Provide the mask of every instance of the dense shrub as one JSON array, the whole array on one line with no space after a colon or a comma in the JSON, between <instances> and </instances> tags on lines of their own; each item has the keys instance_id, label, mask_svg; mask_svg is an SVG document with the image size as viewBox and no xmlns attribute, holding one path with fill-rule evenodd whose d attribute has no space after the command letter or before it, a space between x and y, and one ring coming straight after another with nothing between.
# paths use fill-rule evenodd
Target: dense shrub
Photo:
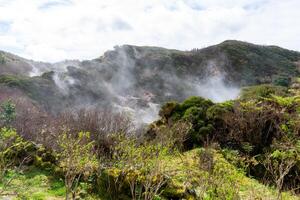
<instances>
[{"instance_id":1,"label":"dense shrub","mask_svg":"<svg viewBox=\"0 0 300 200\"><path fill-rule=\"evenodd\" d=\"M268 172L268 169L263 161L270 161L268 167L277 168L272 156L268 156L270 152L277 152L282 147L291 147L292 143L296 144L300 137L299 133L300 131L299 108L300 104L299 97L288 94L286 88L282 87L266 85L262 85L245 89L242 94L241 99L214 104L201 98L193 97L181 103L169 104L161 109L171 108L167 115L164 115L164 119L157 122L153 125L155 130L159 133L159 127L167 127L171 130L174 125L174 122L182 120L191 124L191 128L188 133L188 143L184 143L186 148L185 149L214 142L218 143L224 150L223 152L226 159L249 174L260 179L265 178L269 184L276 184L279 191L283 188L288 189L299 187L300 181L296 178L283 178L280 183L284 186L278 186L278 182L274 181L274 175ZM292 166L285 175L288 177L297 176L300 169L294 156ZM283 139L287 137L294 142L288 143ZM275 140L279 145L279 147L274 147ZM275 173L277 171L271 170Z\"/></svg>"},{"instance_id":2,"label":"dense shrub","mask_svg":"<svg viewBox=\"0 0 300 200\"><path fill-rule=\"evenodd\" d=\"M289 86L291 82L291 78L290 77L286 77L282 76L283 77L279 77L273 81L274 83L274 85L285 87L288 87Z\"/></svg>"},{"instance_id":3,"label":"dense shrub","mask_svg":"<svg viewBox=\"0 0 300 200\"><path fill-rule=\"evenodd\" d=\"M178 111L179 104L176 102L167 102L167 103L163 105L159 112L159 116L165 119L171 118L169 117L172 116L177 109Z\"/></svg>"},{"instance_id":4,"label":"dense shrub","mask_svg":"<svg viewBox=\"0 0 300 200\"><path fill-rule=\"evenodd\" d=\"M206 113L209 107L215 105L209 100L205 99L201 97L192 96L181 103L171 102L167 103L163 105L160 111L160 115L163 123L166 122L170 129L179 121L185 121L191 124L191 127L187 136L187 138L184 144L186 149L192 148L193 146L197 146L204 143L208 141L208 135L213 132L213 127L207 119ZM159 126L160 121L157 122Z\"/></svg>"},{"instance_id":5,"label":"dense shrub","mask_svg":"<svg viewBox=\"0 0 300 200\"><path fill-rule=\"evenodd\" d=\"M149 144L151 143L138 144L137 138L133 137L129 137L122 134L115 134L111 136L115 138L116 145L114 145L112 158L106 161L105 165L101 169L104 173L101 173L97 183L99 187L98 189L102 193L107 193L109 198L116 199L122 199L127 196L127 199L138 200L136 199L150 200L154 199L160 195L161 191L169 179L168 172L163 165L162 161L165 157L173 154L169 146L161 143L157 143Z\"/></svg>"}]
</instances>

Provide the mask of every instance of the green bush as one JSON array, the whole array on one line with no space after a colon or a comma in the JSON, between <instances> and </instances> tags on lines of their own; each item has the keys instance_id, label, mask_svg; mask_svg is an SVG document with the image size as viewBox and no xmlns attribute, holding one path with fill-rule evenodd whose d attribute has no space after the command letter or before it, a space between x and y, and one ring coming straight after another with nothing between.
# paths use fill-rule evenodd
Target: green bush
<instances>
[{"instance_id":1,"label":"green bush","mask_svg":"<svg viewBox=\"0 0 300 200\"><path fill-rule=\"evenodd\" d=\"M291 82L291 78L282 76L283 77L280 77L276 79L273 81L274 85L279 86L287 87L289 86Z\"/></svg>"},{"instance_id":2,"label":"green bush","mask_svg":"<svg viewBox=\"0 0 300 200\"><path fill-rule=\"evenodd\" d=\"M10 162L14 160L23 154L25 149L27 149L27 148L29 144L26 142L17 134L15 130L7 128L2 128L0 131L0 149L1 159L6 161L10 161Z\"/></svg>"},{"instance_id":3,"label":"green bush","mask_svg":"<svg viewBox=\"0 0 300 200\"><path fill-rule=\"evenodd\" d=\"M180 109L181 111L185 111L189 108L192 107L196 107L204 109L208 109L209 107L213 105L213 103L212 101L201 97L196 96L192 96L183 101L180 105Z\"/></svg>"},{"instance_id":4,"label":"green bush","mask_svg":"<svg viewBox=\"0 0 300 200\"><path fill-rule=\"evenodd\" d=\"M183 119L184 119L189 121L193 123L198 121L201 120L201 121L205 120L206 116L206 109L202 108L204 107L198 107L194 106L189 108L184 112Z\"/></svg>"},{"instance_id":5,"label":"green bush","mask_svg":"<svg viewBox=\"0 0 300 200\"><path fill-rule=\"evenodd\" d=\"M173 125L174 127L176 123L181 120L190 123L192 126L187 137L188 138L184 143L185 148L192 148L193 146L197 146L201 144L206 140L208 135L213 132L213 126L208 122L206 114L208 109L215 104L211 101L202 97L192 96L187 99L181 103L173 102L169 102L162 106L160 111L160 115L163 120L158 122L162 123L166 122L171 130ZM155 127L164 125L157 122L155 126L150 126L153 127L150 132L155 132ZM155 134L158 135L160 134Z\"/></svg>"},{"instance_id":6,"label":"green bush","mask_svg":"<svg viewBox=\"0 0 300 200\"><path fill-rule=\"evenodd\" d=\"M227 101L225 102L216 104L207 109L207 113L206 114L208 119L210 120L214 120L221 119L223 115L224 114L228 112L233 112L234 106L234 101Z\"/></svg>"}]
</instances>

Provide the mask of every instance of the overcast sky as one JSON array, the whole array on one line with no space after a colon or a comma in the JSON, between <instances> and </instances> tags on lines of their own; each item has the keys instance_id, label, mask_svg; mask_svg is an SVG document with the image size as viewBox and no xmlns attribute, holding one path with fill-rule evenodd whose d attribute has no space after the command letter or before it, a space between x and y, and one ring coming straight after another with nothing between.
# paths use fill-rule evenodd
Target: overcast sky
<instances>
[{"instance_id":1,"label":"overcast sky","mask_svg":"<svg viewBox=\"0 0 300 200\"><path fill-rule=\"evenodd\" d=\"M37 60L54 62L65 59L89 59L98 57L105 51L116 45L126 44L156 46L186 50L203 47L221 42L227 39L236 39L261 44L267 44L278 45L289 49L300 50L300 0L13 0L12 0L0 0L0 49L11 52L24 57Z\"/></svg>"}]
</instances>

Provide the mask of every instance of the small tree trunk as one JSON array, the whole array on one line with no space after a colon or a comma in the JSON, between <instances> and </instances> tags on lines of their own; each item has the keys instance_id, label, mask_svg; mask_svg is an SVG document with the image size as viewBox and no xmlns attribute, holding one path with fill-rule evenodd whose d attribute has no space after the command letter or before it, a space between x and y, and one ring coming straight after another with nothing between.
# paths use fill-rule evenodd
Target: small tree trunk
<instances>
[{"instance_id":1,"label":"small tree trunk","mask_svg":"<svg viewBox=\"0 0 300 200\"><path fill-rule=\"evenodd\" d=\"M66 200L69 200L70 199L69 195L70 193L70 189L67 177L65 177L65 181L66 193Z\"/></svg>"},{"instance_id":2,"label":"small tree trunk","mask_svg":"<svg viewBox=\"0 0 300 200\"><path fill-rule=\"evenodd\" d=\"M72 200L75 200L76 198L76 190L72 192Z\"/></svg>"},{"instance_id":3,"label":"small tree trunk","mask_svg":"<svg viewBox=\"0 0 300 200\"><path fill-rule=\"evenodd\" d=\"M67 187L66 190L66 200L69 200L69 191Z\"/></svg>"},{"instance_id":4,"label":"small tree trunk","mask_svg":"<svg viewBox=\"0 0 300 200\"><path fill-rule=\"evenodd\" d=\"M283 179L279 178L279 180L277 180L277 190L278 188L277 200L281 200L282 198L282 191L283 183Z\"/></svg>"},{"instance_id":5,"label":"small tree trunk","mask_svg":"<svg viewBox=\"0 0 300 200\"><path fill-rule=\"evenodd\" d=\"M277 200L281 200L282 199L282 195L281 190L279 190L277 196Z\"/></svg>"}]
</instances>

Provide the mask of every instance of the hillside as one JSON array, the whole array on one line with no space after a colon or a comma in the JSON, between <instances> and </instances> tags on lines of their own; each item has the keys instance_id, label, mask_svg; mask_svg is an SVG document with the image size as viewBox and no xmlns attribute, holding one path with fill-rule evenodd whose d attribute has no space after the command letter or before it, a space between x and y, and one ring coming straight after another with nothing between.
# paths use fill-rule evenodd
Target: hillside
<instances>
[{"instance_id":1,"label":"hillside","mask_svg":"<svg viewBox=\"0 0 300 200\"><path fill-rule=\"evenodd\" d=\"M272 46L263 46L237 41L226 41L220 44L202 49L187 51L172 50L156 47L142 47L125 45L106 52L103 56L90 61L65 61L53 64L31 61L1 51L0 98L0 199L45 200L57 199L144 200L292 200L299 199L300 189L300 78L299 67L300 53Z\"/></svg>"},{"instance_id":2,"label":"hillside","mask_svg":"<svg viewBox=\"0 0 300 200\"><path fill-rule=\"evenodd\" d=\"M288 86L292 77L298 76L300 53L277 47L256 45L238 41L226 41L220 44L202 49L196 49L189 51L172 50L156 47L142 47L127 45L117 47L113 50L105 52L103 56L93 60L79 61L65 61L53 64L33 61L21 58L12 54L1 52L0 75L0 82L2 86L7 86L11 88L16 88L50 112L55 113L62 111L66 108L90 106L115 107L113 109L132 112L133 116L142 115L142 122L151 122L157 115L159 105L170 100L176 100L180 101L192 95L198 95L217 101L222 101L235 98L238 94L241 87L258 84L270 83Z\"/></svg>"}]
</instances>

